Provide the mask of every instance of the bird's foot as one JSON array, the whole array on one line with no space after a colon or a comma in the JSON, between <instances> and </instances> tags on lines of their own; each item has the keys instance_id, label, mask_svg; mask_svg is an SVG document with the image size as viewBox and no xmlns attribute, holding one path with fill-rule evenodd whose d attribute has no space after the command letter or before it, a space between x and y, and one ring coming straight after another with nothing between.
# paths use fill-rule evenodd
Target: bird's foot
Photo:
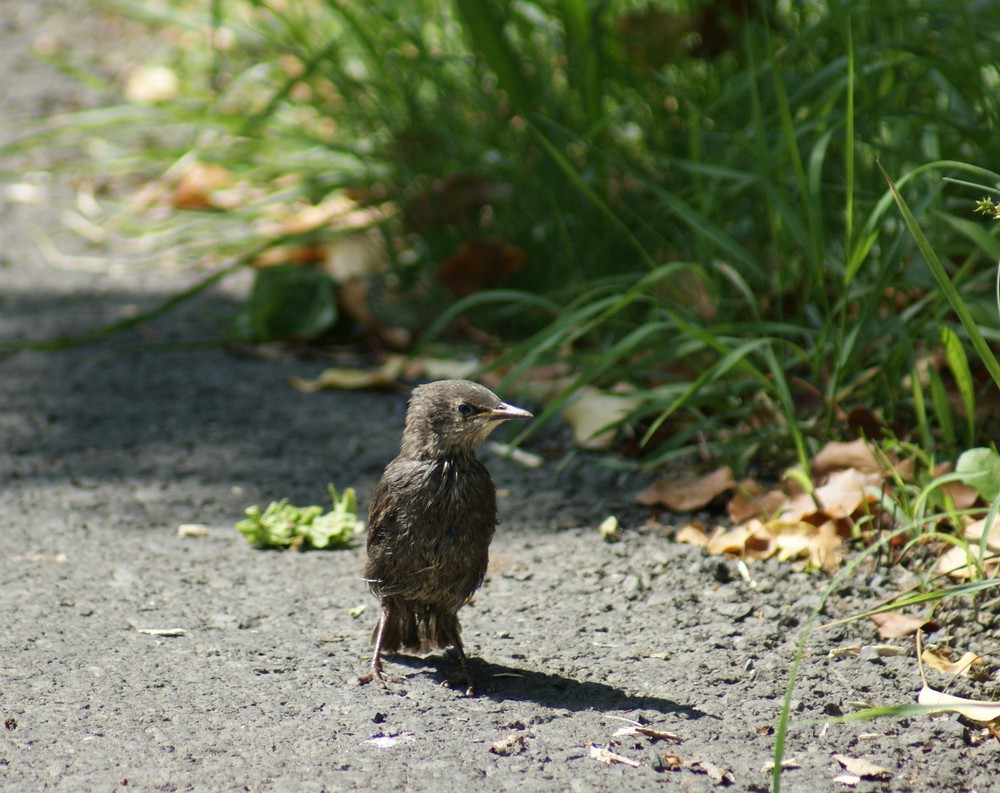
<instances>
[{"instance_id":1,"label":"bird's foot","mask_svg":"<svg viewBox=\"0 0 1000 793\"><path fill-rule=\"evenodd\" d=\"M447 688L454 689L460 689L465 688L464 695L470 697L477 695L477 689L475 681L470 675L459 675L458 677L445 680L441 685Z\"/></svg>"},{"instance_id":2,"label":"bird's foot","mask_svg":"<svg viewBox=\"0 0 1000 793\"><path fill-rule=\"evenodd\" d=\"M358 678L358 685L363 685L374 682L382 689L387 689L390 682L396 684L404 682L401 678L390 677L385 675L381 664L373 665L371 670L366 674Z\"/></svg>"}]
</instances>

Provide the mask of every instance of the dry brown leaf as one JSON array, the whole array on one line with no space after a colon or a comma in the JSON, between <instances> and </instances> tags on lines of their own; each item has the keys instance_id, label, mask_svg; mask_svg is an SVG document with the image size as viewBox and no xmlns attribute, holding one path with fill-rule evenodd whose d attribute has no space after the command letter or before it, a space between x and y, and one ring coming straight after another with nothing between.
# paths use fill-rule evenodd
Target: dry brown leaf
<instances>
[{"instance_id":1,"label":"dry brown leaf","mask_svg":"<svg viewBox=\"0 0 1000 793\"><path fill-rule=\"evenodd\" d=\"M481 364L473 359L451 359L431 357L417 359L415 363L419 370L415 373L407 372L408 379L414 379L419 375L431 380L446 379L468 379Z\"/></svg>"},{"instance_id":2,"label":"dry brown leaf","mask_svg":"<svg viewBox=\"0 0 1000 793\"><path fill-rule=\"evenodd\" d=\"M809 543L809 556L812 566L831 574L838 569L843 558L843 541L836 523L832 521L827 521L816 530Z\"/></svg>"},{"instance_id":3,"label":"dry brown leaf","mask_svg":"<svg viewBox=\"0 0 1000 793\"><path fill-rule=\"evenodd\" d=\"M233 179L228 170L221 165L205 163L193 159L178 177L171 198L172 205L179 209L219 209L232 208L228 201L221 200L219 193L232 185Z\"/></svg>"},{"instance_id":4,"label":"dry brown leaf","mask_svg":"<svg viewBox=\"0 0 1000 793\"><path fill-rule=\"evenodd\" d=\"M948 674L969 677L972 667L983 663L982 657L971 652L965 652L957 662L950 659L952 654L949 648L925 648L921 654L922 661L936 670Z\"/></svg>"},{"instance_id":5,"label":"dry brown leaf","mask_svg":"<svg viewBox=\"0 0 1000 793\"><path fill-rule=\"evenodd\" d=\"M810 543L816 532L816 527L811 524L800 521L795 522L781 521L772 521L765 524L766 529L775 537L775 550L780 560L785 561L807 554Z\"/></svg>"},{"instance_id":6,"label":"dry brown leaf","mask_svg":"<svg viewBox=\"0 0 1000 793\"><path fill-rule=\"evenodd\" d=\"M709 538L707 546L708 551L713 554L722 554L727 553L749 556L760 559L769 558L775 551L775 537L760 521L753 519L744 524L727 531L720 528Z\"/></svg>"},{"instance_id":7,"label":"dry brown leaf","mask_svg":"<svg viewBox=\"0 0 1000 793\"><path fill-rule=\"evenodd\" d=\"M869 492L869 487L877 490L882 486L883 476L873 473L862 473L855 469L848 469L831 474L826 484L815 489L815 494L825 513L832 519L848 518L865 503L876 500L877 496Z\"/></svg>"},{"instance_id":8,"label":"dry brown leaf","mask_svg":"<svg viewBox=\"0 0 1000 793\"><path fill-rule=\"evenodd\" d=\"M443 262L438 272L438 280L453 297L460 298L480 291L498 286L523 267L528 255L524 249L495 240L484 238L474 238L463 243L452 257Z\"/></svg>"},{"instance_id":9,"label":"dry brown leaf","mask_svg":"<svg viewBox=\"0 0 1000 793\"><path fill-rule=\"evenodd\" d=\"M976 504L979 499L979 494L975 489L959 481L950 481L941 485L940 490L945 494L950 496L957 510L966 510L971 508Z\"/></svg>"},{"instance_id":10,"label":"dry brown leaf","mask_svg":"<svg viewBox=\"0 0 1000 793\"><path fill-rule=\"evenodd\" d=\"M840 754L833 754L833 758L844 767L845 770L851 774L864 778L874 778L885 779L889 778L893 775L885 769L878 766L865 759L859 758L853 758Z\"/></svg>"},{"instance_id":11,"label":"dry brown leaf","mask_svg":"<svg viewBox=\"0 0 1000 793\"><path fill-rule=\"evenodd\" d=\"M355 390L374 388L390 388L400 385L398 380L406 360L401 356L390 356L382 366L376 369L354 369L333 367L324 370L313 380L296 377L289 378L290 384L298 390L307 393L314 393L322 389Z\"/></svg>"},{"instance_id":12,"label":"dry brown leaf","mask_svg":"<svg viewBox=\"0 0 1000 793\"><path fill-rule=\"evenodd\" d=\"M656 482L635 497L638 502L646 506L661 505L678 512L689 512L704 507L718 496L735 486L732 470L726 465L708 474L698 478L674 481L662 481Z\"/></svg>"},{"instance_id":13,"label":"dry brown leaf","mask_svg":"<svg viewBox=\"0 0 1000 793\"><path fill-rule=\"evenodd\" d=\"M958 579L968 579L978 576L976 561L988 571L1000 566L1000 553L987 548L985 555L981 554L978 543L972 543L968 549L968 554L964 548L957 546L950 546L939 559L937 565L938 571Z\"/></svg>"},{"instance_id":14,"label":"dry brown leaf","mask_svg":"<svg viewBox=\"0 0 1000 793\"><path fill-rule=\"evenodd\" d=\"M684 739L673 733L638 724L628 724L615 731L614 736L617 737L637 735L637 734L646 736L656 740L662 740L680 743L684 741Z\"/></svg>"},{"instance_id":15,"label":"dry brown leaf","mask_svg":"<svg viewBox=\"0 0 1000 793\"><path fill-rule=\"evenodd\" d=\"M965 528L964 533L969 542L979 544L985 531L987 536L986 543L987 548L994 551L1000 551L1000 515L998 515L990 525L989 529L986 528L987 520L986 518L976 521Z\"/></svg>"},{"instance_id":16,"label":"dry brown leaf","mask_svg":"<svg viewBox=\"0 0 1000 793\"><path fill-rule=\"evenodd\" d=\"M663 753L659 758L661 767L665 769L674 770L683 767L683 759L676 755L671 753Z\"/></svg>"},{"instance_id":17,"label":"dry brown leaf","mask_svg":"<svg viewBox=\"0 0 1000 793\"><path fill-rule=\"evenodd\" d=\"M937 624L924 618L912 617L897 611L878 613L869 617L878 627L878 633L881 638L897 638L911 634L925 627L933 627Z\"/></svg>"},{"instance_id":18,"label":"dry brown leaf","mask_svg":"<svg viewBox=\"0 0 1000 793\"><path fill-rule=\"evenodd\" d=\"M633 767L639 767L641 763L625 756L615 753L604 747L598 744L590 744L590 757L608 765L612 765L621 764Z\"/></svg>"},{"instance_id":19,"label":"dry brown leaf","mask_svg":"<svg viewBox=\"0 0 1000 793\"><path fill-rule=\"evenodd\" d=\"M919 693L917 700L919 704L933 707L935 712L949 711L958 713L969 720L979 724L984 724L1000 720L1000 702L986 701L979 701L958 697L941 692L927 686L924 686Z\"/></svg>"},{"instance_id":20,"label":"dry brown leaf","mask_svg":"<svg viewBox=\"0 0 1000 793\"><path fill-rule=\"evenodd\" d=\"M702 760L697 760L690 763L689 767L692 772L706 774L713 783L718 786L728 786L735 783L735 776L731 768L718 766L708 761Z\"/></svg>"},{"instance_id":21,"label":"dry brown leaf","mask_svg":"<svg viewBox=\"0 0 1000 793\"><path fill-rule=\"evenodd\" d=\"M615 436L615 429L603 430L609 425L627 416L637 405L636 400L621 395L602 392L594 388L582 388L578 399L563 411L562 416L569 423L575 440L582 448L597 450L610 448Z\"/></svg>"},{"instance_id":22,"label":"dry brown leaf","mask_svg":"<svg viewBox=\"0 0 1000 793\"><path fill-rule=\"evenodd\" d=\"M403 222L409 229L423 233L441 229L449 225L470 226L477 223L483 209L493 203L509 199L512 191L509 185L484 176L466 173L450 174L413 198L403 210Z\"/></svg>"},{"instance_id":23,"label":"dry brown leaf","mask_svg":"<svg viewBox=\"0 0 1000 793\"><path fill-rule=\"evenodd\" d=\"M526 733L517 733L494 743L490 747L489 752L502 756L510 756L520 754L526 750Z\"/></svg>"},{"instance_id":24,"label":"dry brown leaf","mask_svg":"<svg viewBox=\"0 0 1000 793\"><path fill-rule=\"evenodd\" d=\"M704 526L696 523L689 523L679 529L675 539L679 542L695 545L701 547L707 547L709 542Z\"/></svg>"},{"instance_id":25,"label":"dry brown leaf","mask_svg":"<svg viewBox=\"0 0 1000 793\"><path fill-rule=\"evenodd\" d=\"M765 491L755 480L748 479L738 482L735 491L726 508L730 519L734 523L741 523L753 517L768 519L775 515L788 499L787 495L779 490Z\"/></svg>"},{"instance_id":26,"label":"dry brown leaf","mask_svg":"<svg viewBox=\"0 0 1000 793\"><path fill-rule=\"evenodd\" d=\"M815 516L820 510L812 496L807 493L799 493L788 498L776 518L776 522L787 523L795 523L802 522L809 517Z\"/></svg>"},{"instance_id":27,"label":"dry brown leaf","mask_svg":"<svg viewBox=\"0 0 1000 793\"><path fill-rule=\"evenodd\" d=\"M880 471L881 467L869 443L863 437L849 442L829 442L816 454L811 463L814 474L818 477L831 471L852 468L867 471Z\"/></svg>"}]
</instances>

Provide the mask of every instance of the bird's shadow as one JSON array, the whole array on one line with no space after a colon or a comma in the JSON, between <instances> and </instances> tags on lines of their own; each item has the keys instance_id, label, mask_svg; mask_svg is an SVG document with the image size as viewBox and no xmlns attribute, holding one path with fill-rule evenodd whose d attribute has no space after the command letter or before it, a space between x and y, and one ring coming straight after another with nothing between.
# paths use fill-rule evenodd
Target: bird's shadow
<instances>
[{"instance_id":1,"label":"bird's shadow","mask_svg":"<svg viewBox=\"0 0 1000 793\"><path fill-rule=\"evenodd\" d=\"M550 708L560 708L574 711L595 710L601 712L626 710L652 710L657 712L679 714L691 719L712 716L704 711L661 697L630 694L604 683L577 679L558 674L508 666L476 659L470 659L476 679L476 694L498 701L526 701ZM415 668L431 666L444 681L457 670L457 664L452 654L424 657L399 654L391 656L394 662Z\"/></svg>"}]
</instances>

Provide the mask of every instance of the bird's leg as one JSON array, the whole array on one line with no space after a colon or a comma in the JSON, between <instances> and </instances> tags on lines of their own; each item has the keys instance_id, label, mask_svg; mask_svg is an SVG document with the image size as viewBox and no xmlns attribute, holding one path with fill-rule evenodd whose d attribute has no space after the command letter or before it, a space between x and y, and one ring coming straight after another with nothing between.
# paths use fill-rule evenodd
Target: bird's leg
<instances>
[{"instance_id":1,"label":"bird's leg","mask_svg":"<svg viewBox=\"0 0 1000 793\"><path fill-rule=\"evenodd\" d=\"M464 651L460 636L457 630L449 630L449 641L453 646L458 657L459 665L459 677L447 680L443 684L450 688L460 687L460 683L466 686L465 696L474 696L476 693L476 685L470 662Z\"/></svg>"},{"instance_id":2,"label":"bird's leg","mask_svg":"<svg viewBox=\"0 0 1000 793\"><path fill-rule=\"evenodd\" d=\"M387 681L383 671L381 656L382 647L385 633L388 622L388 608L383 605L380 611L380 616L375 636L374 651L370 672L358 678L358 684L363 685L375 681L383 689L387 688Z\"/></svg>"}]
</instances>

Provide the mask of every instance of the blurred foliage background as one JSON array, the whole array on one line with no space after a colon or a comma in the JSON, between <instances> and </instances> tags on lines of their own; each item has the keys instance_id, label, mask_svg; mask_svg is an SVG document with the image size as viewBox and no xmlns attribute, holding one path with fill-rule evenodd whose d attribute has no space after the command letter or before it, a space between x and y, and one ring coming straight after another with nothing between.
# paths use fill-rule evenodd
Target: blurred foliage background
<instances>
[{"instance_id":1,"label":"blurred foliage background","mask_svg":"<svg viewBox=\"0 0 1000 793\"><path fill-rule=\"evenodd\" d=\"M235 329L246 340L324 336L361 324L381 346L426 350L445 343L475 355L514 385L553 379L544 420L593 387L617 401L607 414L621 450L651 465L696 458L765 470L808 458L825 440L862 435L919 445L929 464L996 436L998 386L959 313L969 316L995 352L998 338L996 278L1000 250L995 219L975 212L977 201L997 194L1000 153L1000 6L992 0L850 0L767 2L760 0L365 0L114 0L113 7L148 24L157 44L124 87L128 102L54 125L50 133L106 140L94 158L108 206L120 201L116 221L192 258L255 251L258 280ZM879 165L895 180L955 290L945 290L904 224Z\"/></svg>"}]
</instances>

